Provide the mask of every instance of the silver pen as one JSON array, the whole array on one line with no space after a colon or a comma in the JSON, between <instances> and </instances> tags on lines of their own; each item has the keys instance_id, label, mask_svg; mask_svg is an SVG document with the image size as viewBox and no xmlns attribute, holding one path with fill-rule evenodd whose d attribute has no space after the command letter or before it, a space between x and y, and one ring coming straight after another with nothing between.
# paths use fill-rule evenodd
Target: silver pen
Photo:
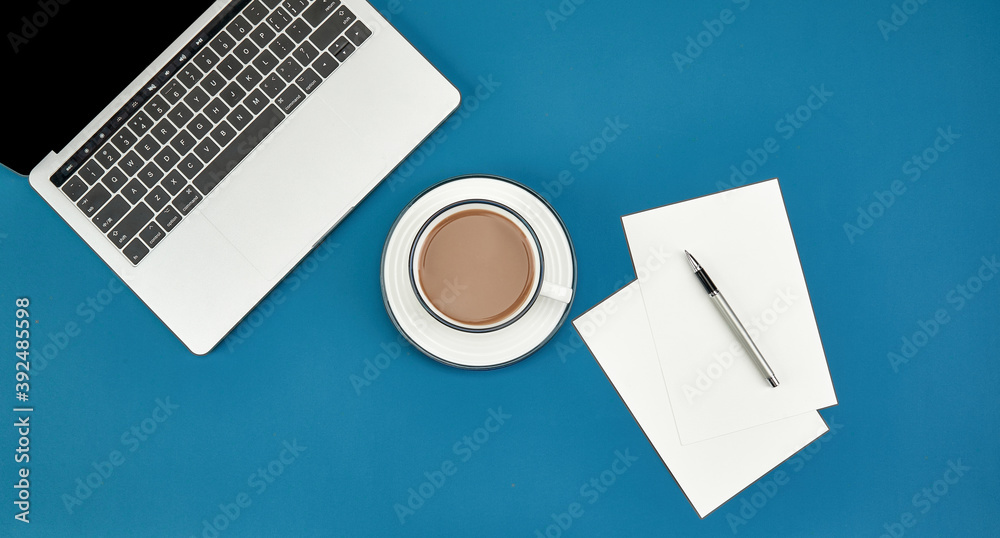
<instances>
[{"instance_id":1,"label":"silver pen","mask_svg":"<svg viewBox=\"0 0 1000 538\"><path fill-rule=\"evenodd\" d=\"M716 307L726 320L732 330L741 342L760 372L772 387L777 387L779 383L774 373L742 324L724 297L704 269L690 253L685 250L690 266L705 288Z\"/></svg>"}]
</instances>

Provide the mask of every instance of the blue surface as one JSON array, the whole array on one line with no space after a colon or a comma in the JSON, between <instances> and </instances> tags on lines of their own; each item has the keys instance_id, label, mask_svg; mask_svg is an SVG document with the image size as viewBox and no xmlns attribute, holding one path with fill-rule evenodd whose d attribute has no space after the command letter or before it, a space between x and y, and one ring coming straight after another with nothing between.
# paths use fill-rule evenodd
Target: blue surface
<instances>
[{"instance_id":1,"label":"blue surface","mask_svg":"<svg viewBox=\"0 0 1000 538\"><path fill-rule=\"evenodd\" d=\"M466 101L437 144L429 142L366 201L229 339L207 357L192 356L129 290L121 291L117 279L18 175L0 172L0 318L14 325L15 297L30 296L32 326L30 525L14 520L16 427L0 432L0 535L13 536L516 536L808 535L813 536L995 536L1000 497L998 375L1000 280L984 261L1000 257L997 88L1000 81L1000 5L990 1L895 2L913 12L883 36L878 21L892 21L894 1L665 3L535 0L521 3L376 0L375 5L462 91ZM835 432L780 467L787 479L778 485L773 474L700 521L569 324L537 355L503 370L476 373L451 369L403 347L380 302L378 271L382 241L397 214L415 194L439 180L472 171L508 176L544 193L568 224L580 263L573 318L633 278L619 215L778 175L841 405L821 412ZM14 338L9 332L1 393L8 425L14 421ZM632 464L604 492L586 485L627 451ZM934 145L940 129L955 133L925 171L910 160ZM765 145L775 150L746 180L730 176ZM906 363L891 360L924 324L931 333ZM424 483L425 501L401 519L396 510ZM685 52L705 21L721 35L699 34L706 47ZM612 143L596 141L617 118L621 132ZM878 207L896 180L898 191L889 207ZM732 23L711 24L727 8ZM87 497L66 510L68 496ZM592 144L594 160L577 152ZM929 325L936 312L949 322ZM799 113L798 128L783 118ZM204 531L206 520L225 530Z\"/></svg>"}]
</instances>

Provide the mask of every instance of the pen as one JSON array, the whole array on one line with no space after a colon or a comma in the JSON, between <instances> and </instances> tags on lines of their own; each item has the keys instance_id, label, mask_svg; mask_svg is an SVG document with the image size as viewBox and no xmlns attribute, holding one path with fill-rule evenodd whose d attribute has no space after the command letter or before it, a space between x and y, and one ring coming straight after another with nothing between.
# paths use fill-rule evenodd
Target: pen
<instances>
[{"instance_id":1,"label":"pen","mask_svg":"<svg viewBox=\"0 0 1000 538\"><path fill-rule=\"evenodd\" d=\"M741 342L760 372L773 387L777 387L779 383L774 373L742 324L724 297L704 269L690 253L685 250L690 266L705 288L716 307L727 321L731 329Z\"/></svg>"}]
</instances>

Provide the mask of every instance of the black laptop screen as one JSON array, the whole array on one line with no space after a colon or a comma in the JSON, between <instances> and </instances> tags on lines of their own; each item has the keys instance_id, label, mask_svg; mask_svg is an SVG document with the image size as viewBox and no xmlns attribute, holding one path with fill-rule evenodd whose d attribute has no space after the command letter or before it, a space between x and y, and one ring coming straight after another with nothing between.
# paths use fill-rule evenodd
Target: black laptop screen
<instances>
[{"instance_id":1,"label":"black laptop screen","mask_svg":"<svg viewBox=\"0 0 1000 538\"><path fill-rule=\"evenodd\" d=\"M2 101L5 135L0 143L0 163L25 176L50 151L59 151L151 62L214 2L207 0L186 0L180 2L92 0L2 0L0 24L5 36L1 49L4 82L0 86Z\"/></svg>"}]
</instances>

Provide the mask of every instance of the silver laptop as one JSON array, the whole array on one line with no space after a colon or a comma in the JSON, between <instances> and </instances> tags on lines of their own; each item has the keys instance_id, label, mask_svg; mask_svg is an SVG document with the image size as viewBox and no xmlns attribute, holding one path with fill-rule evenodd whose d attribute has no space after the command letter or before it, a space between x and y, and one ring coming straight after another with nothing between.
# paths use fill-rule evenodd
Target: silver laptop
<instances>
[{"instance_id":1,"label":"silver laptop","mask_svg":"<svg viewBox=\"0 0 1000 538\"><path fill-rule=\"evenodd\" d=\"M204 354L212 350L271 289L460 104L460 93L369 4L361 0L220 0L201 13L175 40L63 147L55 147L30 171L30 184L193 353ZM158 10L188 9L182 3L150 2ZM100 53L114 59L114 49Z\"/></svg>"}]
</instances>

